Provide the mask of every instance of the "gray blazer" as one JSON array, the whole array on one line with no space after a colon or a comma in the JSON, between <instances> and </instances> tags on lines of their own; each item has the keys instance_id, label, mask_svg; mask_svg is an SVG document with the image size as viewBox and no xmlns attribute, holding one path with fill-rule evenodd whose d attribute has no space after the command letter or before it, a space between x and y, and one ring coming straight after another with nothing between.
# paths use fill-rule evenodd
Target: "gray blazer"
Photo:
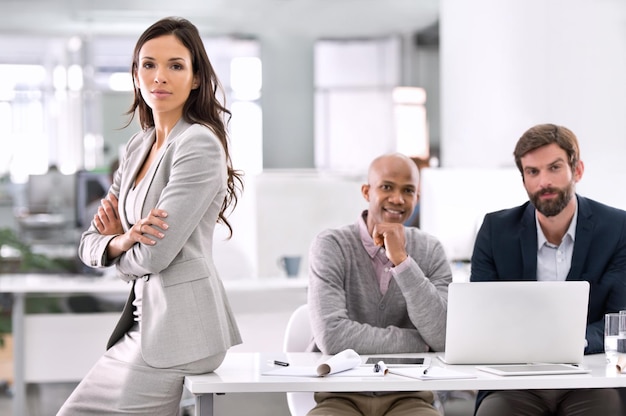
<instances>
[{"instance_id":1,"label":"gray blazer","mask_svg":"<svg viewBox=\"0 0 626 416\"><path fill-rule=\"evenodd\" d=\"M92 267L107 267L114 263L121 278L133 284L138 277L144 279L141 332L143 359L152 366L162 368L188 363L225 351L231 346L241 343L241 337L212 257L213 232L226 191L227 171L223 147L210 129L198 124L190 124L181 119L170 132L153 175L143 178L150 181L145 195L139 195L139 200L143 199L142 218L154 207L168 211L167 222L169 226L164 238L153 246L138 244L116 259L109 260L106 255L107 244L114 236L101 235L92 224L83 234L79 246L79 256L84 263ZM129 190L154 141L154 128L134 135L129 141L110 190L119 200L119 214L124 230L131 228L124 208ZM133 324L133 307L134 293L132 289L121 317L108 342L107 349L120 339Z\"/></svg>"}]
</instances>

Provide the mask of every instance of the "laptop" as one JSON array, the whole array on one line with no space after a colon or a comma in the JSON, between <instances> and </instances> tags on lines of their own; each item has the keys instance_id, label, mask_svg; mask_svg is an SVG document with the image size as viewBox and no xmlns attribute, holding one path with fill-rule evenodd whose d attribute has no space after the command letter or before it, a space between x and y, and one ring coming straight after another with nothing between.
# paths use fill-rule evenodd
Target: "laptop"
<instances>
[{"instance_id":1,"label":"laptop","mask_svg":"<svg viewBox=\"0 0 626 416\"><path fill-rule=\"evenodd\" d=\"M585 281L499 281L495 282L452 282L449 286L445 353L440 358L447 364L513 364L546 363L577 364L583 361L589 293L589 283Z\"/></svg>"}]
</instances>

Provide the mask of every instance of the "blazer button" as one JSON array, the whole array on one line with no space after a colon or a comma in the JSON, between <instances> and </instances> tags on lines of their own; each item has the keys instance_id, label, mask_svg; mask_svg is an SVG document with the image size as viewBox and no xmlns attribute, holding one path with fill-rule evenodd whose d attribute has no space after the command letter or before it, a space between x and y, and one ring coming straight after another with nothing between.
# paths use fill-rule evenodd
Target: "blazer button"
<instances>
[{"instance_id":1,"label":"blazer button","mask_svg":"<svg viewBox=\"0 0 626 416\"><path fill-rule=\"evenodd\" d=\"M150 277L150 275L145 275L142 277L144 281L148 281Z\"/></svg>"}]
</instances>

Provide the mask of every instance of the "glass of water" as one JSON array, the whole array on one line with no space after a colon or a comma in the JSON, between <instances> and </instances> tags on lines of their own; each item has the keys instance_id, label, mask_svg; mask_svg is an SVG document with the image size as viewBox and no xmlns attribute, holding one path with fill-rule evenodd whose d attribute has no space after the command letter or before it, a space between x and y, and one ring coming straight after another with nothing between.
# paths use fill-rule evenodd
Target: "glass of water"
<instances>
[{"instance_id":1,"label":"glass of water","mask_svg":"<svg viewBox=\"0 0 626 416\"><path fill-rule=\"evenodd\" d=\"M610 313L605 315L605 330L604 335L605 353L608 364L616 364L619 354L626 354L626 311L622 311L619 313Z\"/></svg>"}]
</instances>

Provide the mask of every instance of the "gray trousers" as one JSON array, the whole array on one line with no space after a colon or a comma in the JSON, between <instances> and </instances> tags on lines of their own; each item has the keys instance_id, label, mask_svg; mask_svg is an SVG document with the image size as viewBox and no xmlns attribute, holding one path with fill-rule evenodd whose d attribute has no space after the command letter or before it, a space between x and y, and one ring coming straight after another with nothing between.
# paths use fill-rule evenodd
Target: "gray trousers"
<instances>
[{"instance_id":1,"label":"gray trousers","mask_svg":"<svg viewBox=\"0 0 626 416\"><path fill-rule=\"evenodd\" d=\"M554 390L526 390L496 391L491 393L484 398L476 412L476 416L500 416L504 415L511 416L623 416L623 411L620 397L616 389L605 388L607 389L580 389L570 390L566 389Z\"/></svg>"}]
</instances>

